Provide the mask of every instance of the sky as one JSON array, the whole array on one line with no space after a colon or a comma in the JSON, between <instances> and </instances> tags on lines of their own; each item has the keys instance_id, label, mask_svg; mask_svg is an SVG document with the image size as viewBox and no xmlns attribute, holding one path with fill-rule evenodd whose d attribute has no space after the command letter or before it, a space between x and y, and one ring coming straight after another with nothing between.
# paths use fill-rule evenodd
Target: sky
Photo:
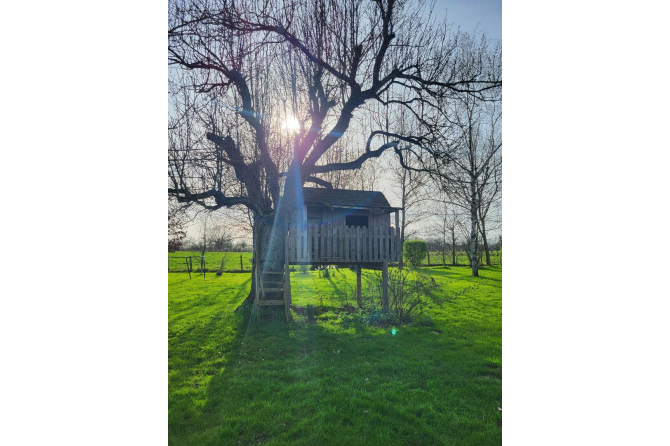
<instances>
[{"instance_id":1,"label":"sky","mask_svg":"<svg viewBox=\"0 0 670 446\"><path fill-rule=\"evenodd\" d=\"M439 17L446 13L447 21L464 32L484 34L489 38L495 40L502 40L502 0L436 0L435 4L434 13ZM377 189L384 193L392 206L400 206L400 199L393 184L386 178L381 178ZM191 223L187 230L188 237L195 239L198 238L199 224ZM497 238L497 233L492 235L492 239ZM420 235L424 231L418 231Z\"/></svg>"},{"instance_id":2,"label":"sky","mask_svg":"<svg viewBox=\"0 0 670 446\"><path fill-rule=\"evenodd\" d=\"M478 31L486 34L489 38L494 39L502 40L502 0L436 0L435 8L435 12L439 14L446 10L447 16L447 21L457 26L463 31L468 32Z\"/></svg>"}]
</instances>

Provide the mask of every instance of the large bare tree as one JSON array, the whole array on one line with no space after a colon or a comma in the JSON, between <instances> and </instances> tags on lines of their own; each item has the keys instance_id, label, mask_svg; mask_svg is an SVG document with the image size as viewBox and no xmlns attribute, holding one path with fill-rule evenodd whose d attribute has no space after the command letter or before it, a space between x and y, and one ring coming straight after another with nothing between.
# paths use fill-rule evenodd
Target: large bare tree
<instances>
[{"instance_id":1,"label":"large bare tree","mask_svg":"<svg viewBox=\"0 0 670 446\"><path fill-rule=\"evenodd\" d=\"M473 276L478 276L478 233L482 236L488 266L490 263L485 223L493 204L498 200L501 189L502 150L501 121L502 117L499 98L494 98L488 102L472 96L461 96L450 102L448 110L451 124L447 129L448 136L444 138L448 142L445 150L439 153L440 179L450 202L462 208L469 213L470 227L467 232L470 239L469 255Z\"/></svg>"},{"instance_id":2,"label":"large bare tree","mask_svg":"<svg viewBox=\"0 0 670 446\"><path fill-rule=\"evenodd\" d=\"M256 256L264 262L264 268L279 270L283 261L284 231L280 229L285 215L300 204L301 185L309 182L329 188L335 173L360 169L366 160L380 156L385 150L397 149L401 141L423 148L437 145L445 114L439 110L441 102L456 96L486 97L490 91L501 85L500 72L491 69L486 48L466 43L472 40L451 30L444 21L438 21L423 1L377 0L314 1L310 0L177 0L169 2L168 38L169 84L170 91L168 193L181 202L192 202L210 210L238 206L247 207L253 215ZM383 109L391 115L403 109L418 123L407 128L420 129L417 133L403 133L397 129L375 128L374 114Z\"/></svg>"},{"instance_id":3,"label":"large bare tree","mask_svg":"<svg viewBox=\"0 0 670 446\"><path fill-rule=\"evenodd\" d=\"M395 158L388 159L389 165L390 178L393 185L393 189L400 199L400 204L403 209L402 216L399 223L401 246L404 245L405 239L414 235L408 231L410 226L423 220L428 214L428 209L422 205L428 200L429 173L423 170L419 169L421 163L412 152L406 151L403 158L404 164L411 169L404 168ZM401 257L399 266L403 268L403 260Z\"/></svg>"}]
</instances>

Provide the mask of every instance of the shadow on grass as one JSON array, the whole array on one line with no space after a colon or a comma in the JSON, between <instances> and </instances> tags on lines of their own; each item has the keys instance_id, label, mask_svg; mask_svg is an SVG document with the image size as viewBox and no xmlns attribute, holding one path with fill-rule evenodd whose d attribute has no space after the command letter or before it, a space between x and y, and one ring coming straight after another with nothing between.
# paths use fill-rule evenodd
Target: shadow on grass
<instances>
[{"instance_id":1,"label":"shadow on grass","mask_svg":"<svg viewBox=\"0 0 670 446\"><path fill-rule=\"evenodd\" d=\"M191 299L174 304L174 310L181 314L170 318L171 323L189 317L191 312L192 312L199 307L204 307L218 303L223 299L227 297L226 288L222 288L217 292L208 294L197 299ZM251 280L251 274L248 279L238 285L239 289L231 300L237 302L243 297L246 298L249 292L248 285L250 288ZM215 279L216 280L226 280L222 278ZM170 284L172 285L176 285L182 282Z\"/></svg>"},{"instance_id":2,"label":"shadow on grass","mask_svg":"<svg viewBox=\"0 0 670 446\"><path fill-rule=\"evenodd\" d=\"M450 328L444 327L438 332L429 327L399 328L396 337L388 331L358 325L351 331L325 323L308 323L298 320L292 324L272 323L245 328L242 320L230 345L230 351L209 383L205 403L171 419L170 432L175 443L184 444L390 444L442 444L461 441L476 444L487 444L500 437L496 407L501 405L501 388L499 380L491 379L490 352L473 349L472 339L450 337ZM208 326L212 330L223 321L214 318Z\"/></svg>"},{"instance_id":3,"label":"shadow on grass","mask_svg":"<svg viewBox=\"0 0 670 446\"><path fill-rule=\"evenodd\" d=\"M485 314L488 319L469 316L483 307L476 299L460 299L442 306L439 313L431 314L435 321L427 326L397 327L397 334L356 322L344 322L336 317L310 324L300 315L290 324L279 322L254 324L252 320L231 312L219 312L206 321L195 320L179 334L180 343L170 344L169 354L174 367L170 370L169 437L172 444L381 444L500 444L502 415L497 408L502 406L500 322L490 323L491 317L498 317L496 308ZM467 270L431 268L430 275L463 282L465 286L482 285L498 288L497 279L467 276ZM230 300L236 301L245 298L250 277ZM339 285L329 278L336 291L340 291Z\"/></svg>"},{"instance_id":4,"label":"shadow on grass","mask_svg":"<svg viewBox=\"0 0 670 446\"><path fill-rule=\"evenodd\" d=\"M450 267L446 269L442 269L441 267L431 267L422 269L431 275L456 280L470 281L474 283L481 283L500 288L501 286L502 280L496 277L492 277L487 273L493 273L498 274L502 271L500 267L479 267L480 276L476 277L472 277L470 267ZM489 284L488 282L493 282Z\"/></svg>"}]
</instances>

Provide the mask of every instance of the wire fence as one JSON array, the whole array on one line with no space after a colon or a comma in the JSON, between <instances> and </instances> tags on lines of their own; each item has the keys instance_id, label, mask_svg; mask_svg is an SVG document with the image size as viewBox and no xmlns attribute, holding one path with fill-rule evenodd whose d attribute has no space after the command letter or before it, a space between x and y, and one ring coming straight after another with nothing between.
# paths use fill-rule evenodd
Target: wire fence
<instances>
[{"instance_id":1,"label":"wire fence","mask_svg":"<svg viewBox=\"0 0 670 446\"><path fill-rule=\"evenodd\" d=\"M251 272L252 265L250 261L252 257L252 253L248 252L206 252L203 257L201 252L187 251L179 251L168 254L168 272L174 272L194 274L202 274L222 272Z\"/></svg>"},{"instance_id":2,"label":"wire fence","mask_svg":"<svg viewBox=\"0 0 670 446\"><path fill-rule=\"evenodd\" d=\"M450 250L443 252L431 251L427 257L421 263L422 266L452 265L452 252ZM470 266L469 254L464 251L456 251L456 264L460 266ZM492 266L502 266L502 250L491 250L489 253ZM486 264L486 258L485 253L480 252L478 256L478 264L481 266Z\"/></svg>"},{"instance_id":3,"label":"wire fence","mask_svg":"<svg viewBox=\"0 0 670 446\"><path fill-rule=\"evenodd\" d=\"M193 251L179 251L168 255L168 272L187 273L194 275L223 272L239 272L250 273L252 268L252 252L206 252L203 257L201 252ZM430 263L426 257L422 262L422 266L438 266L443 264L443 253L432 251L430 255ZM502 265L502 251L490 251L491 263L495 266ZM468 266L470 262L465 252L461 251L456 253L456 263L461 266ZM452 258L451 251L446 251L444 257L444 264L452 265ZM479 262L480 266L485 265L485 257L483 253Z\"/></svg>"}]
</instances>

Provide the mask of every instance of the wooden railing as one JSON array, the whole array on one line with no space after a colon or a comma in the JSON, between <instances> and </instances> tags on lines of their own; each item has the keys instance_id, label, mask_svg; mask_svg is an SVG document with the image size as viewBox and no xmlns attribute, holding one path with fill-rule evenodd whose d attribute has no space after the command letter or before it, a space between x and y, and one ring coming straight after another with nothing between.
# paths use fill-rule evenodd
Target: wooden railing
<instances>
[{"instance_id":1,"label":"wooden railing","mask_svg":"<svg viewBox=\"0 0 670 446\"><path fill-rule=\"evenodd\" d=\"M400 246L399 235L393 227L384 228L380 226L362 227L353 227L329 224L321 225L306 226L300 229L290 225L287 240L288 259L290 263L368 263L389 261L394 262L399 261L402 250Z\"/></svg>"}]
</instances>

